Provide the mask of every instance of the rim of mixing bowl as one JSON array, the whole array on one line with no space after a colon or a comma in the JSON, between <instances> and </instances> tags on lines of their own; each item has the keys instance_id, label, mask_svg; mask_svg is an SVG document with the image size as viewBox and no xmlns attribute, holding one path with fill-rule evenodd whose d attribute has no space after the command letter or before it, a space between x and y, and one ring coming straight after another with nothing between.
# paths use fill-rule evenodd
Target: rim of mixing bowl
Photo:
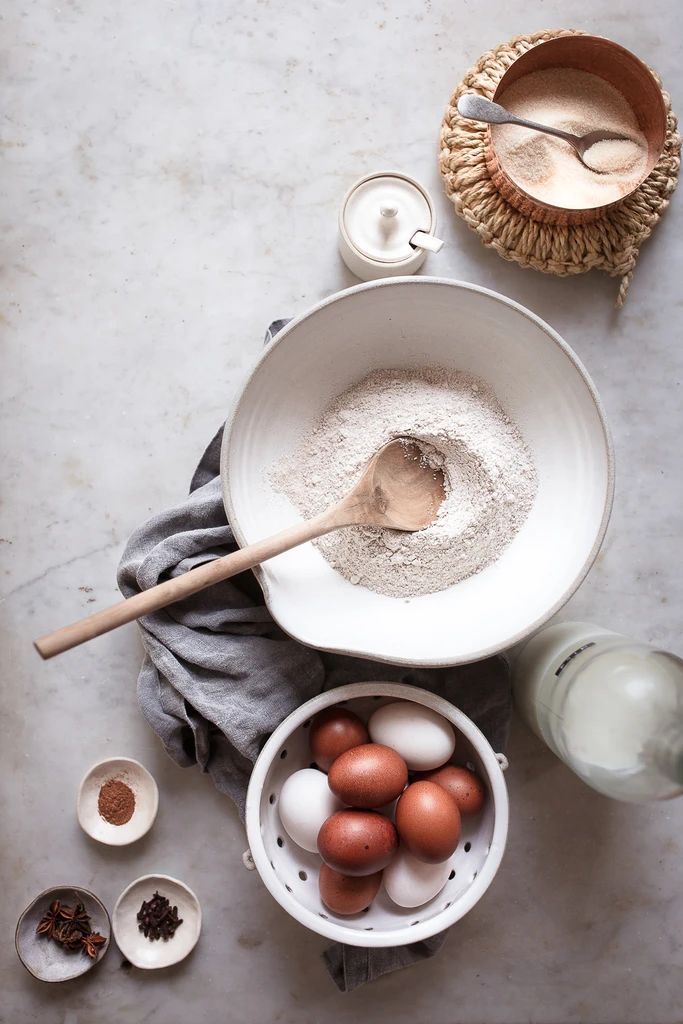
<instances>
[{"instance_id":1,"label":"rim of mixing bowl","mask_svg":"<svg viewBox=\"0 0 683 1024\"><path fill-rule=\"evenodd\" d=\"M479 728L458 708L445 699L424 689L398 683L372 682L349 684L323 692L305 703L290 714L271 735L259 755L251 775L246 799L245 822L250 851L262 882L274 898L294 919L311 930L333 940L352 945L368 947L385 947L409 944L427 939L458 921L478 903L495 878L505 851L509 821L509 803L507 789L501 766L491 745ZM319 916L301 905L277 880L272 870L261 832L260 808L264 782L282 744L308 719L321 710L344 701L371 696L394 697L430 708L448 720L475 748L485 769L494 806L492 834L488 853L483 865L465 893L449 907L428 920L404 928L405 939L400 938L401 930L383 931L356 931Z\"/></svg>"},{"instance_id":2,"label":"rim of mixing bowl","mask_svg":"<svg viewBox=\"0 0 683 1024\"><path fill-rule=\"evenodd\" d=\"M322 646L284 626L273 611L268 580L262 566L255 566L253 570L263 593L266 606L282 630L293 639L311 648L357 657L369 657L378 662L413 667L447 667L479 661L513 647L537 631L563 607L581 585L595 561L602 545L612 510L615 485L615 464L613 444L604 408L596 387L582 362L566 341L543 319L521 304L491 289L454 279L428 276L397 276L365 282L332 294L292 320L279 331L271 343L266 346L247 377L226 421L222 439L220 461L221 490L227 517L238 545L243 548L247 542L233 506L228 468L230 444L233 430L250 384L272 352L304 321L331 304L348 300L360 292L409 284L418 287L446 286L485 295L515 310L540 328L557 347L582 378L594 402L602 430L607 466L607 483L601 520L590 552L578 571L573 582L545 613L514 635L484 649L446 660L421 658L389 657L365 648L346 648L342 644Z\"/></svg>"}]
</instances>

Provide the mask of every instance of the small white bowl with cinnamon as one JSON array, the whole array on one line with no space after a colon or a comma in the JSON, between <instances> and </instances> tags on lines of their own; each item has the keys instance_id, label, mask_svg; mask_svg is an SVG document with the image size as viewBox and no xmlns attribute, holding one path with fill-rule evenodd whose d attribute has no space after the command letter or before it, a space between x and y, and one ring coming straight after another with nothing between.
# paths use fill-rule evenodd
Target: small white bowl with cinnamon
<instances>
[{"instance_id":1,"label":"small white bowl with cinnamon","mask_svg":"<svg viewBox=\"0 0 683 1024\"><path fill-rule=\"evenodd\" d=\"M660 86L649 68L631 52L606 38L578 34L558 37L538 44L515 60L503 76L491 98L516 115L582 136L598 129L622 134L626 141L603 141L588 149L583 163L566 142L513 124L491 125L486 130L485 159L491 178L501 195L530 219L552 224L586 224L599 218L605 211L629 196L644 182L659 160L666 140L667 116Z\"/></svg>"},{"instance_id":2,"label":"small white bowl with cinnamon","mask_svg":"<svg viewBox=\"0 0 683 1024\"><path fill-rule=\"evenodd\" d=\"M82 829L92 838L107 845L120 846L135 842L149 831L156 817L158 808L158 789L154 778L140 762L127 757L114 757L98 762L90 768L80 784L77 801L77 817Z\"/></svg>"}]
</instances>

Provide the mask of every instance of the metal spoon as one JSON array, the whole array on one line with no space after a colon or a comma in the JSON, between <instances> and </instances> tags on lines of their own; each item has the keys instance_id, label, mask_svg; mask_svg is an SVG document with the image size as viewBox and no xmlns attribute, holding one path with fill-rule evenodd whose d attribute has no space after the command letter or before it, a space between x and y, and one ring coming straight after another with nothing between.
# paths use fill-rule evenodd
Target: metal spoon
<instances>
[{"instance_id":1,"label":"metal spoon","mask_svg":"<svg viewBox=\"0 0 683 1024\"><path fill-rule=\"evenodd\" d=\"M435 520L445 496L443 471L428 466L415 439L406 437L393 440L381 448L368 463L361 478L343 499L314 518L294 525L275 535L193 569L183 575L175 577L36 640L34 645L44 659L50 658L133 620L163 608L297 546L338 529L354 525L369 525L409 532L421 530Z\"/></svg>"},{"instance_id":2,"label":"metal spoon","mask_svg":"<svg viewBox=\"0 0 683 1024\"><path fill-rule=\"evenodd\" d=\"M597 130L580 136L552 127L518 117L507 110L501 105L476 94L465 94L458 99L457 108L460 115L466 118L493 124L514 124L557 137L567 142L573 147L582 163L594 172L596 169L587 164L584 158L587 150L597 143L605 140L632 141L628 136L605 130Z\"/></svg>"}]
</instances>

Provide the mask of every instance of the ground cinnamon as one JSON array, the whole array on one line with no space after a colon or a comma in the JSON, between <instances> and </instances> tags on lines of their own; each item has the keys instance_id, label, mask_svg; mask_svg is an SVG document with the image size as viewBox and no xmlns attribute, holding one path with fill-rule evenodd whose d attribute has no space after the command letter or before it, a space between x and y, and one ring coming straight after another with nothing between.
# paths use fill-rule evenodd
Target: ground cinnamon
<instances>
[{"instance_id":1,"label":"ground cinnamon","mask_svg":"<svg viewBox=\"0 0 683 1024\"><path fill-rule=\"evenodd\" d=\"M106 781L100 789L98 800L98 810L101 816L109 823L116 825L122 825L128 822L132 816L135 809L135 797L131 788L119 779L111 778Z\"/></svg>"}]
</instances>

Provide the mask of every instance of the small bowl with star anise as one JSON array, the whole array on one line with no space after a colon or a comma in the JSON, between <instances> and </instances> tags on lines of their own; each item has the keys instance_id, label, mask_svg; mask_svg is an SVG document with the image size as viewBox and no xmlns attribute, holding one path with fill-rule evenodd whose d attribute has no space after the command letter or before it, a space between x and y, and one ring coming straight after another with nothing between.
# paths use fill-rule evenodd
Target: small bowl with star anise
<instances>
[{"instance_id":1,"label":"small bowl with star anise","mask_svg":"<svg viewBox=\"0 0 683 1024\"><path fill-rule=\"evenodd\" d=\"M111 925L107 909L93 893L80 887L58 886L41 892L21 914L16 928L15 943L18 956L25 967L38 981L59 982L73 979L85 973L102 960L110 946Z\"/></svg>"}]
</instances>

